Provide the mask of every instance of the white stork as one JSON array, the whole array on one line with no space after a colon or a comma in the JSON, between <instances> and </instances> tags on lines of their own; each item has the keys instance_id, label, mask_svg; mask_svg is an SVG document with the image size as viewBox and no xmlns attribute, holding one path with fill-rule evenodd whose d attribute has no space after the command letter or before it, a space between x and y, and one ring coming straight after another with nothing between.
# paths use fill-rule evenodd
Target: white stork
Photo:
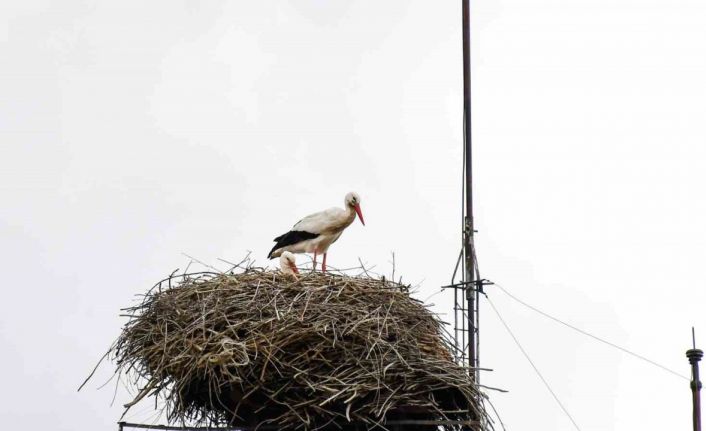
<instances>
[{"instance_id":1,"label":"white stork","mask_svg":"<svg viewBox=\"0 0 706 431\"><path fill-rule=\"evenodd\" d=\"M296 278L299 271L296 265L296 260L295 255L288 251L284 251L280 257L280 267L283 274L291 275Z\"/></svg>"},{"instance_id":2,"label":"white stork","mask_svg":"<svg viewBox=\"0 0 706 431\"><path fill-rule=\"evenodd\" d=\"M290 231L273 239L276 243L268 255L270 259L281 256L283 252L302 253L314 253L313 266L316 270L316 259L318 254L323 254L322 272L326 272L326 260L328 247L339 238L345 228L351 224L357 215L363 225L365 225L360 205L360 197L352 191L345 196L345 209L335 207L309 215L296 223Z\"/></svg>"}]
</instances>

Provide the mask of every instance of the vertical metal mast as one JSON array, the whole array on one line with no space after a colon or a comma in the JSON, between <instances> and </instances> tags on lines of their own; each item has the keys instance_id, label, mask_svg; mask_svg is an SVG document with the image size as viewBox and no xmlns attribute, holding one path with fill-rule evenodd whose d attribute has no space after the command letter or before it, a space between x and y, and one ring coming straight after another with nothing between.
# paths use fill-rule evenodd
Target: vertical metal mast
<instances>
[{"instance_id":1,"label":"vertical metal mast","mask_svg":"<svg viewBox=\"0 0 706 431\"><path fill-rule=\"evenodd\" d=\"M693 348L687 351L686 355L689 360L692 370L692 378L690 386L692 391L693 417L693 431L701 431L701 412L700 391L702 387L699 375L699 369L698 362L703 358L703 351L696 348L694 330L692 327L692 343Z\"/></svg>"},{"instance_id":2,"label":"vertical metal mast","mask_svg":"<svg viewBox=\"0 0 706 431\"><path fill-rule=\"evenodd\" d=\"M477 281L474 240L473 201L472 174L472 144L471 121L471 73L470 50L470 0L462 0L463 54L463 74L464 102L463 114L464 132L465 207L463 233L464 272L465 278L465 289L467 305L468 354L468 364L471 369L471 375L477 382L478 374L473 369L478 367L478 335L476 306L477 306Z\"/></svg>"}]
</instances>

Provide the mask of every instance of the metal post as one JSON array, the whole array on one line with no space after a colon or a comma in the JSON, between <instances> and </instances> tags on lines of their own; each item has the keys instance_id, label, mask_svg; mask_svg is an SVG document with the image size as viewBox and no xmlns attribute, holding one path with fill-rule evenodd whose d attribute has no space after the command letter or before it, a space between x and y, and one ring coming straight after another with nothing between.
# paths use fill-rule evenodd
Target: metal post
<instances>
[{"instance_id":1,"label":"metal post","mask_svg":"<svg viewBox=\"0 0 706 431\"><path fill-rule=\"evenodd\" d=\"M687 351L686 354L692 369L692 378L690 386L692 391L693 415L693 431L701 431L701 415L700 392L702 385L699 379L699 369L698 362L703 358L703 351L695 348L695 339L694 330L692 326L692 336L693 348Z\"/></svg>"},{"instance_id":2,"label":"metal post","mask_svg":"<svg viewBox=\"0 0 706 431\"><path fill-rule=\"evenodd\" d=\"M470 50L470 0L462 0L463 53L464 115L464 144L465 194L464 241L464 269L466 285L466 295L468 319L468 345L469 351L468 364L471 369L471 375L474 380L478 380L477 372L472 370L478 367L478 362L476 340L477 332L475 315L476 299L475 270L475 258L473 242L474 231L472 183L472 145L471 122L471 73Z\"/></svg>"},{"instance_id":3,"label":"metal post","mask_svg":"<svg viewBox=\"0 0 706 431\"><path fill-rule=\"evenodd\" d=\"M456 344L455 348L459 346L457 341L459 337L458 322L458 289L454 288L454 340ZM454 355L457 362L460 356L458 349L454 349ZM453 279L452 282L453 285Z\"/></svg>"}]
</instances>

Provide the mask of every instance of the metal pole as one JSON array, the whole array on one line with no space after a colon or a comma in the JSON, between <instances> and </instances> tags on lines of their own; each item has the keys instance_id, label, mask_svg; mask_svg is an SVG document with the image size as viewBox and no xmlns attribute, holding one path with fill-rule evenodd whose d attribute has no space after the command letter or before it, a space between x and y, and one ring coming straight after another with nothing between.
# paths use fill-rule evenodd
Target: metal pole
<instances>
[{"instance_id":1,"label":"metal pole","mask_svg":"<svg viewBox=\"0 0 706 431\"><path fill-rule=\"evenodd\" d=\"M472 174L472 145L471 122L471 78L470 45L470 0L462 0L463 53L464 116L465 190L464 245L465 260L464 264L466 287L466 293L469 337L468 341L469 351L468 365L471 369L470 374L474 380L478 380L477 372L472 370L478 366L478 362L476 345L475 292L475 266L475 259L473 243L474 228L473 215Z\"/></svg>"},{"instance_id":2,"label":"metal pole","mask_svg":"<svg viewBox=\"0 0 706 431\"><path fill-rule=\"evenodd\" d=\"M458 347L458 342L457 342L459 334L458 333L458 291L455 287L454 290L454 340L456 344L456 347ZM458 349L454 349L454 356L457 362L458 361L459 355ZM452 282L453 285L453 279Z\"/></svg>"},{"instance_id":3,"label":"metal pole","mask_svg":"<svg viewBox=\"0 0 706 431\"><path fill-rule=\"evenodd\" d=\"M692 380L690 385L692 392L693 414L693 431L701 431L701 413L700 392L702 385L699 379L699 369L698 362L703 358L703 351L695 348L695 339L694 330L692 327L692 336L693 348L687 351L686 354L692 369Z\"/></svg>"}]
</instances>

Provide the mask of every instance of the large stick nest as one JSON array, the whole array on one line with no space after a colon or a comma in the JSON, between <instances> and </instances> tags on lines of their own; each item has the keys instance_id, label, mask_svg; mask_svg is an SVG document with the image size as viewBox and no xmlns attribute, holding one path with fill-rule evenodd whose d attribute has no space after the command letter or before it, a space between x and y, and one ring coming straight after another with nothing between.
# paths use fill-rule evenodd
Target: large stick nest
<instances>
[{"instance_id":1,"label":"large stick nest","mask_svg":"<svg viewBox=\"0 0 706 431\"><path fill-rule=\"evenodd\" d=\"M250 426L274 425L278 428L346 428L350 423L377 424L396 419L453 420L478 420L483 416L475 402L479 395L466 370L454 363L451 353L452 347L439 319L420 302L410 297L406 286L381 279L310 273L298 279L276 272L249 268L238 274L201 273L197 275L172 277L149 291L140 305L126 309L130 319L111 351L119 372L130 376L130 381L141 389L129 407L148 395L162 396L170 421Z\"/></svg>"}]
</instances>

